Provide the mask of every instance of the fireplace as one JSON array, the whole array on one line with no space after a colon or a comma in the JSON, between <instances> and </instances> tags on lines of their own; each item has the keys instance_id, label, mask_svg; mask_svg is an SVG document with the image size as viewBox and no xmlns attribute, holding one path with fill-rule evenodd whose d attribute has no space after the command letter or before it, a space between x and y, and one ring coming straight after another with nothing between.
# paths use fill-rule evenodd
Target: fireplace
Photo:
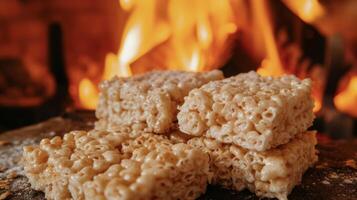
<instances>
[{"instance_id":1,"label":"fireplace","mask_svg":"<svg viewBox=\"0 0 357 200\"><path fill-rule=\"evenodd\" d=\"M98 96L97 84L101 81L115 76L129 76L159 69L175 70L204 71L220 68L227 77L251 70L256 70L263 75L294 74L300 78L310 77L313 81L313 96L315 100L315 111L317 118L313 128L336 138L357 136L357 31L353 23L357 16L357 2L350 0L342 3L326 0L304 0L300 1L286 0L279 1L241 0L207 1L201 0L159 1L105 0L100 2L92 0L71 2L58 0L45 1L7 0L0 2L0 113L0 130L2 131L34 123L70 110L85 109L94 110Z\"/></svg>"}]
</instances>

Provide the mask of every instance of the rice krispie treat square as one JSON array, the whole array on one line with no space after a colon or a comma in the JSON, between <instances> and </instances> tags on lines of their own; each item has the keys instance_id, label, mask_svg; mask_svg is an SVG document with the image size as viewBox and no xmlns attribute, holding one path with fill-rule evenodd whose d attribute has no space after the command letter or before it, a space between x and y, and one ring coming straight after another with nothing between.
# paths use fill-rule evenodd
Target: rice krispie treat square
<instances>
[{"instance_id":1,"label":"rice krispie treat square","mask_svg":"<svg viewBox=\"0 0 357 200\"><path fill-rule=\"evenodd\" d=\"M213 139L201 137L194 138L188 141L188 144L201 149L208 153L210 157L210 170L213 174L212 183L221 185L230 189L240 190L247 188L260 197L277 198L280 200L287 200L287 197L294 187L300 183L303 173L317 161L315 146L317 144L315 133L310 131L299 135L288 143L264 152L250 151L233 144L223 144Z\"/></svg>"},{"instance_id":2,"label":"rice krispie treat square","mask_svg":"<svg viewBox=\"0 0 357 200\"><path fill-rule=\"evenodd\" d=\"M173 127L176 120L177 107L182 104L185 96L193 89L201 86L213 80L218 80L223 79L223 75L221 71L215 70L214 71L204 72L162 71L156 71L140 75L127 78L120 78L116 77L108 81L105 81L100 84L100 93L99 102L96 111L96 115L99 120L96 124L97 129L120 131L137 133L142 132L150 132L164 134Z\"/></svg>"},{"instance_id":3,"label":"rice krispie treat square","mask_svg":"<svg viewBox=\"0 0 357 200\"><path fill-rule=\"evenodd\" d=\"M214 138L219 141L225 143L235 144L251 150L264 151L286 143L297 134L306 131L312 124L314 117L313 110L313 101L311 97L311 82L309 79L301 80L291 75L287 75L279 77L262 77L253 71L222 80L209 82L200 88L194 89L189 93L180 109L177 117L180 130L185 133L196 136L204 136L210 138Z\"/></svg>"},{"instance_id":4,"label":"rice krispie treat square","mask_svg":"<svg viewBox=\"0 0 357 200\"><path fill-rule=\"evenodd\" d=\"M23 162L26 175L34 189L43 191L47 199L175 199L194 199L205 192L209 172L208 155L201 150L182 143L176 144L163 136L151 134L143 134L133 140L124 133L93 130L88 132L82 131L74 131L65 135L63 139L59 137L42 140L39 146L29 146L24 148Z\"/></svg>"},{"instance_id":5,"label":"rice krispie treat square","mask_svg":"<svg viewBox=\"0 0 357 200\"><path fill-rule=\"evenodd\" d=\"M165 139L165 142L156 143L158 138L152 135L142 135L124 145L122 151L125 152L129 151L131 155L130 159L123 159L120 164L111 166L105 173L95 176L92 181L84 183L84 192L87 199L159 199L196 199L205 191L209 176L208 155L199 149L190 147L186 144L180 143L172 145L170 141Z\"/></svg>"}]
</instances>

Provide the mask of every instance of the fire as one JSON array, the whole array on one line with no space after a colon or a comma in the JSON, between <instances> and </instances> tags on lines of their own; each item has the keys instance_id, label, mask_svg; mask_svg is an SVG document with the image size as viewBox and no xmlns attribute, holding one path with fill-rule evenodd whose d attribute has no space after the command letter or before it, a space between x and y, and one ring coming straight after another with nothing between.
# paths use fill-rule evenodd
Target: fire
<instances>
[{"instance_id":1,"label":"fire","mask_svg":"<svg viewBox=\"0 0 357 200\"><path fill-rule=\"evenodd\" d=\"M236 19L236 5L240 5L239 0L165 0L147 0L143 1L133 0L118 0L122 12L127 12L128 16L121 28L122 32L117 53L107 53L103 73L99 79L106 80L115 76L126 77L153 69L168 69L194 71L202 71L220 67L227 56L232 43L232 36L245 24ZM257 71L262 75L276 76L289 73L281 60L278 43L274 35L273 26L268 6L268 1L252 0L250 3L252 11L253 23L256 27L253 33L259 44L263 44L263 53L265 57ZM315 20L325 12L316 0L307 0L299 1L283 0L291 9L295 9L299 16L304 20ZM79 99L82 106L89 109L94 109L98 98L98 90L90 79L85 78L80 81L79 88ZM312 92L316 102L314 110L316 113L321 107L321 97Z\"/></svg>"},{"instance_id":2,"label":"fire","mask_svg":"<svg viewBox=\"0 0 357 200\"><path fill-rule=\"evenodd\" d=\"M337 109L344 112L356 117L357 117L357 75L351 77L345 90L344 90L338 94L334 97L334 103Z\"/></svg>"},{"instance_id":3,"label":"fire","mask_svg":"<svg viewBox=\"0 0 357 200\"><path fill-rule=\"evenodd\" d=\"M117 54L109 53L106 57L104 71L102 75L102 80L111 79L114 75L124 77L130 76L136 72L132 67L135 62L142 59L150 53L160 58L160 62L163 66L155 66L159 68L176 69L191 71L201 71L219 67L229 46L228 38L237 31L237 25L234 19L234 14L230 0L219 1L215 0L182 0L178 1L172 0L147 0L143 1L127 0L119 0L120 6L123 12L128 12L129 16L124 25L119 47ZM79 85L79 97L82 107L94 110L98 96L98 91L94 86L95 84L88 79L82 79ZM153 62L149 57L140 67L148 68L152 66ZM146 69L140 69L141 73Z\"/></svg>"},{"instance_id":4,"label":"fire","mask_svg":"<svg viewBox=\"0 0 357 200\"><path fill-rule=\"evenodd\" d=\"M301 0L295 1L297 0L283 0L284 3L305 22L312 23L316 22L318 19L325 15L325 11L323 7L320 4L318 0Z\"/></svg>"},{"instance_id":5,"label":"fire","mask_svg":"<svg viewBox=\"0 0 357 200\"><path fill-rule=\"evenodd\" d=\"M264 76L276 76L284 74L284 70L280 60L278 50L274 36L272 28L273 27L271 21L266 3L266 1L257 0L253 0L252 5L254 14L259 30L262 34L263 39L266 52L266 58L262 62L260 66L257 71L258 73Z\"/></svg>"},{"instance_id":6,"label":"fire","mask_svg":"<svg viewBox=\"0 0 357 200\"><path fill-rule=\"evenodd\" d=\"M105 67L102 78L103 80L107 80L111 78L116 75L122 77L128 77L132 75L131 69L130 69L128 65L123 63L124 62L119 62L119 60L118 56L112 53L108 53L105 60Z\"/></svg>"}]
</instances>

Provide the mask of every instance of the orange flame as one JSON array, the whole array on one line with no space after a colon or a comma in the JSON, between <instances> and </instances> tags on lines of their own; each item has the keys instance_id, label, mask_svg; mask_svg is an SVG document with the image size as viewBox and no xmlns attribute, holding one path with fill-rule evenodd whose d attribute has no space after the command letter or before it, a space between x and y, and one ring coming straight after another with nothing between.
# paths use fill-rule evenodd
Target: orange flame
<instances>
[{"instance_id":1,"label":"orange flame","mask_svg":"<svg viewBox=\"0 0 357 200\"><path fill-rule=\"evenodd\" d=\"M356 117L357 117L357 76L353 76L349 81L347 86L346 89L341 92L334 97L334 103L337 109L344 112Z\"/></svg>"},{"instance_id":2,"label":"orange flame","mask_svg":"<svg viewBox=\"0 0 357 200\"><path fill-rule=\"evenodd\" d=\"M325 15L325 11L318 1L319 0L283 0L284 3L295 13L304 21L308 23L313 23L321 17Z\"/></svg>"},{"instance_id":3,"label":"orange flame","mask_svg":"<svg viewBox=\"0 0 357 200\"><path fill-rule=\"evenodd\" d=\"M215 68L220 66L229 49L231 35L237 31L239 22L234 19L234 13L232 4L233 0L159 0L118 0L123 12L128 12L129 16L122 28L122 33L117 53L108 53L105 59L105 67L101 79L106 80L114 76L127 77L139 72L144 72L154 67L162 69L177 69L191 71L202 71ZM267 2L262 0L252 0L253 17L258 29L255 31L264 46L265 57L257 71L262 75L278 76L287 73L281 61L277 43L274 33ZM316 0L306 0L300 1L284 0L289 7L297 8L298 15L304 20L315 20L324 12ZM94 83L87 79L81 79L79 86L79 99L83 107L94 110L98 97L98 91ZM316 101L314 111L321 110L321 98L314 97ZM136 63L140 63L140 71L136 67Z\"/></svg>"},{"instance_id":4,"label":"orange flame","mask_svg":"<svg viewBox=\"0 0 357 200\"><path fill-rule=\"evenodd\" d=\"M273 32L272 25L270 17L266 3L266 1L257 0L253 0L252 5L254 13L259 30L262 34L263 39L266 51L266 58L262 61L261 66L257 69L257 73L258 73L264 76L276 76L284 74L284 70L280 60L278 50Z\"/></svg>"},{"instance_id":5,"label":"orange flame","mask_svg":"<svg viewBox=\"0 0 357 200\"><path fill-rule=\"evenodd\" d=\"M123 11L129 12L129 16L123 28L123 32L117 54L111 53L107 54L105 61L105 68L102 77L103 80L112 78L114 76L128 77L133 74L132 64L139 59L140 59L160 45L165 47L165 51L170 51L170 54L161 55L163 50L155 52L162 61L162 68L177 69L191 71L200 71L218 67L219 63L224 55L222 54L227 48L227 40L229 36L236 32L237 28L234 18L232 7L229 0L224 1L210 0L182 0L178 1L170 0L147 0L143 1L133 0L118 0ZM79 86L79 96L82 107L94 110L98 95L93 83L88 79L82 79ZM149 60L139 67L149 67L154 64ZM94 99L90 101L87 99Z\"/></svg>"},{"instance_id":6,"label":"orange flame","mask_svg":"<svg viewBox=\"0 0 357 200\"><path fill-rule=\"evenodd\" d=\"M84 108L95 108L98 100L98 92L96 87L94 83L93 85L93 82L86 78L85 78L81 80L79 84L79 97Z\"/></svg>"}]
</instances>

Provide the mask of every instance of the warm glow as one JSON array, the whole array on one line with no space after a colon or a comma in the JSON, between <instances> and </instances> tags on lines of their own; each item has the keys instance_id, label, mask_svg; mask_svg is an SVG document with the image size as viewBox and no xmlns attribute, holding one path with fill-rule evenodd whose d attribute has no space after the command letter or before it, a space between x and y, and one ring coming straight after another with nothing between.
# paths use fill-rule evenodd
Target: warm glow
<instances>
[{"instance_id":1,"label":"warm glow","mask_svg":"<svg viewBox=\"0 0 357 200\"><path fill-rule=\"evenodd\" d=\"M313 23L319 18L325 14L325 12L323 8L318 1L319 0L283 0L284 3L295 13L303 20L306 22L311 23Z\"/></svg>"},{"instance_id":2,"label":"warm glow","mask_svg":"<svg viewBox=\"0 0 357 200\"><path fill-rule=\"evenodd\" d=\"M345 90L344 90L334 97L334 103L337 109L344 112L356 117L357 117L357 76L353 76L350 80Z\"/></svg>"},{"instance_id":3,"label":"warm glow","mask_svg":"<svg viewBox=\"0 0 357 200\"><path fill-rule=\"evenodd\" d=\"M82 79L79 85L79 96L82 106L87 109L94 109L96 106L98 99L98 92L95 84L92 83L89 79L85 78L83 79Z\"/></svg>"}]
</instances>

